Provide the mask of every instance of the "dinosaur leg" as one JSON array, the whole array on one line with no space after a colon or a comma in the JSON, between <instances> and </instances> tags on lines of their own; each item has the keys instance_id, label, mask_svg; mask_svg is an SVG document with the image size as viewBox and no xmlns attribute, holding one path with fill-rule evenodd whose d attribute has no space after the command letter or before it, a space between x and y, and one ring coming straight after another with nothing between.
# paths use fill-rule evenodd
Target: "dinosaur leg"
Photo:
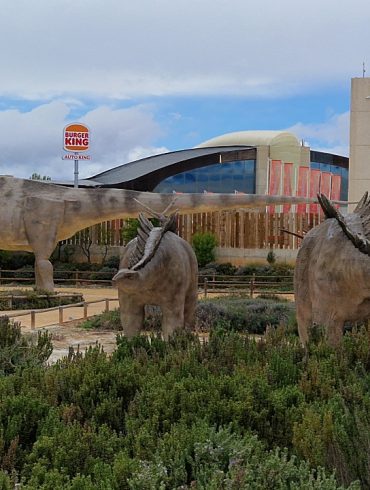
<instances>
[{"instance_id":1,"label":"dinosaur leg","mask_svg":"<svg viewBox=\"0 0 370 490\"><path fill-rule=\"evenodd\" d=\"M337 319L329 319L322 323L326 328L326 334L327 340L329 345L335 348L339 347L342 340L344 327L344 321Z\"/></svg>"},{"instance_id":2,"label":"dinosaur leg","mask_svg":"<svg viewBox=\"0 0 370 490\"><path fill-rule=\"evenodd\" d=\"M120 294L120 315L122 328L124 333L126 337L131 338L139 334L143 326L144 320L144 305L135 301L131 298L128 298L126 294L122 294L122 297Z\"/></svg>"},{"instance_id":3,"label":"dinosaur leg","mask_svg":"<svg viewBox=\"0 0 370 490\"><path fill-rule=\"evenodd\" d=\"M26 202L24 220L25 229L29 243L35 255L35 264L36 288L50 291L54 291L53 272L53 268L49 258L57 243L58 228L61 225L64 213L64 201L60 201L49 199L43 199L35 197L29 197Z\"/></svg>"},{"instance_id":4,"label":"dinosaur leg","mask_svg":"<svg viewBox=\"0 0 370 490\"><path fill-rule=\"evenodd\" d=\"M311 305L302 305L297 301L296 308L296 314L298 326L298 331L300 340L303 345L306 346L308 342L310 329L312 326L312 314Z\"/></svg>"},{"instance_id":5,"label":"dinosaur leg","mask_svg":"<svg viewBox=\"0 0 370 490\"><path fill-rule=\"evenodd\" d=\"M166 342L173 333L175 329L184 327L184 306L183 302L180 303L177 297L177 304L167 305L162 307L163 318L162 321L162 327L163 337Z\"/></svg>"},{"instance_id":6,"label":"dinosaur leg","mask_svg":"<svg viewBox=\"0 0 370 490\"><path fill-rule=\"evenodd\" d=\"M195 322L195 316L197 304L197 291L191 291L187 296L185 299L184 312L184 322L185 328L190 330L194 328Z\"/></svg>"}]
</instances>

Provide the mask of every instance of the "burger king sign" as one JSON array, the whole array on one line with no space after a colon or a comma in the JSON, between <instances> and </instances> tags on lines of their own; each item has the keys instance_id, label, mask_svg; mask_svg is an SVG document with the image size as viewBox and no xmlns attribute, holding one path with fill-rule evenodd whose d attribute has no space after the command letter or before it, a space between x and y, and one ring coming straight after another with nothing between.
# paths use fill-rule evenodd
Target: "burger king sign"
<instances>
[{"instance_id":1,"label":"burger king sign","mask_svg":"<svg viewBox=\"0 0 370 490\"><path fill-rule=\"evenodd\" d=\"M69 151L76 152L80 152L85 151L89 149L90 137L90 131L88 127L79 123L74 123L67 125L64 129L63 135L64 145L64 150Z\"/></svg>"}]
</instances>

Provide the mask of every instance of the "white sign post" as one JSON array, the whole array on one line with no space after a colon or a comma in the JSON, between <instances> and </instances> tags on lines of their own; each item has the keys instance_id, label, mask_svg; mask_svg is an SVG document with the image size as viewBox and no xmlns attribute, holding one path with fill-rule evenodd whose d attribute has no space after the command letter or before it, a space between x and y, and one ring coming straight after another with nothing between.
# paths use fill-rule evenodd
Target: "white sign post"
<instances>
[{"instance_id":1,"label":"white sign post","mask_svg":"<svg viewBox=\"0 0 370 490\"><path fill-rule=\"evenodd\" d=\"M92 158L88 155L80 155L80 152L88 151L90 143L90 131L87 126L79 123L73 123L66 126L63 131L63 149L68 152L73 152L73 154L68 154L61 157L65 160L74 160L74 187L78 188L78 174L79 176L78 164L79 160L89 160Z\"/></svg>"}]
</instances>

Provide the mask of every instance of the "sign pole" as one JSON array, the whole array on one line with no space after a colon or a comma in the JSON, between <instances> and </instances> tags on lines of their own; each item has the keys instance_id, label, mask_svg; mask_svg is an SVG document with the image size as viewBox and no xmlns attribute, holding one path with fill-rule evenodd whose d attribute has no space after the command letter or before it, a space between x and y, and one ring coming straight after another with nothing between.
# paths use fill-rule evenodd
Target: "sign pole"
<instances>
[{"instance_id":1,"label":"sign pole","mask_svg":"<svg viewBox=\"0 0 370 490\"><path fill-rule=\"evenodd\" d=\"M75 152L75 157L76 157L74 161L74 188L78 188L78 177L79 173L78 164L78 160L77 156L78 154L79 153Z\"/></svg>"}]
</instances>

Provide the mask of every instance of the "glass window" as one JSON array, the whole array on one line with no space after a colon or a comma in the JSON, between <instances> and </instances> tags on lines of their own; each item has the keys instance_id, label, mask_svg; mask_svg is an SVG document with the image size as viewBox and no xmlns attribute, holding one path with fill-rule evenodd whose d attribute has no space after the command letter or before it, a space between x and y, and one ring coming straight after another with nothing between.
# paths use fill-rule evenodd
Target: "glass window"
<instances>
[{"instance_id":1,"label":"glass window","mask_svg":"<svg viewBox=\"0 0 370 490\"><path fill-rule=\"evenodd\" d=\"M251 193L255 193L255 160L243 160L231 162L220 163L198 168L190 171L183 172L162 181L154 190L156 192L190 192L194 193L199 192L201 193L205 191L219 193L232 193L236 190L240 192Z\"/></svg>"},{"instance_id":2,"label":"glass window","mask_svg":"<svg viewBox=\"0 0 370 490\"><path fill-rule=\"evenodd\" d=\"M330 172L336 175L341 175L341 182L340 199L344 201L348 201L348 169L340 166L326 163L318 162L310 162L310 168L314 169L318 169L323 172Z\"/></svg>"},{"instance_id":3,"label":"glass window","mask_svg":"<svg viewBox=\"0 0 370 490\"><path fill-rule=\"evenodd\" d=\"M341 177L342 175L341 184L340 199L345 201L348 200L348 169L342 168L341 169L342 172Z\"/></svg>"}]
</instances>

